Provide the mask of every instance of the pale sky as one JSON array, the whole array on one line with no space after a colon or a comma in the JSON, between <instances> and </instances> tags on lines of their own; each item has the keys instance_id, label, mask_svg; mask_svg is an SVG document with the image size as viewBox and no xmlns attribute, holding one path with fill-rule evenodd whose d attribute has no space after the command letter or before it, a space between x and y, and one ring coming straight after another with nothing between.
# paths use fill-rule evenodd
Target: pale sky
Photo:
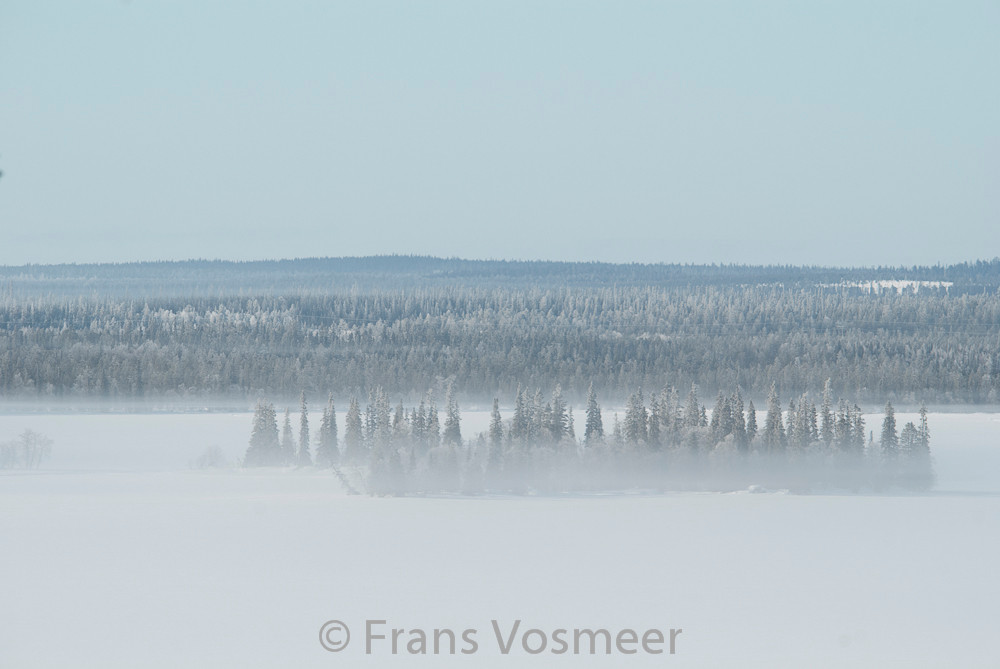
<instances>
[{"instance_id":1,"label":"pale sky","mask_svg":"<svg viewBox=\"0 0 1000 669\"><path fill-rule=\"evenodd\" d=\"M1000 2L979 2L666 2L472 2L248 2L3 0L0 17L0 264L203 258L243 259L409 253L463 257L656 262L834 264L927 264L1000 256Z\"/></svg>"}]
</instances>

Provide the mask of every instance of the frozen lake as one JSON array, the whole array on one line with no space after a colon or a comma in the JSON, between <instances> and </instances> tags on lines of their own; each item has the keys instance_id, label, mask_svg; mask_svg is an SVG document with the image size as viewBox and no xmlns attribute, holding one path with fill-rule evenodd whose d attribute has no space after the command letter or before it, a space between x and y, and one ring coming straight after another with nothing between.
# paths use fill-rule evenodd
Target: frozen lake
<instances>
[{"instance_id":1,"label":"frozen lake","mask_svg":"<svg viewBox=\"0 0 1000 669\"><path fill-rule=\"evenodd\" d=\"M233 462L245 452L251 414L0 416L0 440L29 427L54 439L53 457L38 472L0 470L0 667L328 667L332 666L425 667L722 667L1000 667L995 637L1000 618L1000 413L931 414L930 423L939 484L927 495L815 495L707 493L499 498L374 498L346 495L330 473L311 470L285 471L191 470L188 465L209 445L218 445ZM682 629L674 655L529 655L519 646L501 656L490 623L494 618L506 628L519 618L524 628ZM385 619L389 628L476 628L480 647L475 655L393 656L384 641L364 655L364 620ZM351 627L351 644L338 654L325 651L318 642L319 627L334 618ZM486 427L487 413L463 413L465 436ZM865 416L877 434L880 416ZM897 413L899 426L915 416Z\"/></svg>"}]
</instances>

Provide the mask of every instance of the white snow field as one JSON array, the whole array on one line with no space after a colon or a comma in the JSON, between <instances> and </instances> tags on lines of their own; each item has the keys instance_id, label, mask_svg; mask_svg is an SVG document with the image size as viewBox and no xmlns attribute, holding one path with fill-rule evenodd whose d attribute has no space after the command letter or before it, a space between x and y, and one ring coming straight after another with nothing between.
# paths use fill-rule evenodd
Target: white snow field
<instances>
[{"instance_id":1,"label":"white snow field","mask_svg":"<svg viewBox=\"0 0 1000 669\"><path fill-rule=\"evenodd\" d=\"M192 470L187 466L208 445L217 444L234 461L245 451L250 415L0 415L0 441L29 427L54 439L53 456L37 471L0 470L0 668L93 667L1000 667L1000 414L933 414L929 417L939 482L932 493L915 495L815 495L727 493L630 494L577 496L372 498L345 494L332 474L314 470ZM596 654L551 653L553 631L561 628L661 630L666 638L677 628L675 654L604 654L603 640ZM474 628L477 653L409 655L405 649L414 629L450 628L460 634ZM494 618L505 633L515 621L548 634L549 648L532 656L516 640L508 656L500 653L492 626ZM320 626L336 618L352 631L349 646L335 654L320 646ZM387 620L379 630L404 629L396 656L388 639L374 641L371 655L365 653L365 620ZM468 436L485 420L474 413L462 424ZM869 428L878 431L879 416L866 416ZM540 634L531 634L528 646L539 647ZM914 416L897 414L900 427Z\"/></svg>"}]
</instances>

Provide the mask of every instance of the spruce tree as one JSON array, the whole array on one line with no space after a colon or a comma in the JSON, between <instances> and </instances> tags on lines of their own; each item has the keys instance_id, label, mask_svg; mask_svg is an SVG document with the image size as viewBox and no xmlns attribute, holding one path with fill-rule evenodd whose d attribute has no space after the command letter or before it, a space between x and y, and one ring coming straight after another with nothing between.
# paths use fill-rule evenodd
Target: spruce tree
<instances>
[{"instance_id":1,"label":"spruce tree","mask_svg":"<svg viewBox=\"0 0 1000 669\"><path fill-rule=\"evenodd\" d=\"M299 444L297 460L299 466L308 466L312 465L312 459L310 451L310 434L307 403L305 394L303 390L300 397L300 419Z\"/></svg>"},{"instance_id":2,"label":"spruce tree","mask_svg":"<svg viewBox=\"0 0 1000 669\"><path fill-rule=\"evenodd\" d=\"M648 417L644 402L642 390L639 389L630 395L627 401L623 428L625 441L630 444L645 444L647 439L647 425Z\"/></svg>"},{"instance_id":3,"label":"spruce tree","mask_svg":"<svg viewBox=\"0 0 1000 669\"><path fill-rule=\"evenodd\" d=\"M681 403L679 395L679 391L675 387L671 386L668 394L669 398L669 407L667 415L669 427L668 432L668 436L675 436L680 432L681 426Z\"/></svg>"},{"instance_id":4,"label":"spruce tree","mask_svg":"<svg viewBox=\"0 0 1000 669\"><path fill-rule=\"evenodd\" d=\"M842 398L839 403L839 407L834 419L833 430L833 442L839 450L846 452L852 450L854 442L853 437L853 415L846 402Z\"/></svg>"},{"instance_id":5,"label":"spruce tree","mask_svg":"<svg viewBox=\"0 0 1000 669\"><path fill-rule=\"evenodd\" d=\"M623 448L625 444L625 438L617 411L613 416L613 421L612 440L616 450L620 452Z\"/></svg>"},{"instance_id":6,"label":"spruce tree","mask_svg":"<svg viewBox=\"0 0 1000 669\"><path fill-rule=\"evenodd\" d=\"M398 449L393 439L393 428L392 415L387 392L381 387L376 387L370 394L370 403L366 410L369 425L368 438L369 445L368 452L369 463L368 482L369 491L375 495L390 495L403 493L402 464Z\"/></svg>"},{"instance_id":7,"label":"spruce tree","mask_svg":"<svg viewBox=\"0 0 1000 669\"><path fill-rule=\"evenodd\" d=\"M856 404L854 404L850 414L850 436L851 434L850 448L853 452L860 455L863 452L865 444L865 423L861 408Z\"/></svg>"},{"instance_id":8,"label":"spruce tree","mask_svg":"<svg viewBox=\"0 0 1000 669\"><path fill-rule=\"evenodd\" d=\"M340 454L337 442L337 428L334 401L331 393L327 406L323 409L319 437L319 443L316 449L316 465L323 467L331 467L339 464Z\"/></svg>"},{"instance_id":9,"label":"spruce tree","mask_svg":"<svg viewBox=\"0 0 1000 669\"><path fill-rule=\"evenodd\" d=\"M928 411L925 405L921 405L919 412L918 441L919 447L921 452L926 453L929 457L930 449L930 433L928 425Z\"/></svg>"},{"instance_id":10,"label":"spruce tree","mask_svg":"<svg viewBox=\"0 0 1000 669\"><path fill-rule=\"evenodd\" d=\"M327 411L329 416L328 435L328 441L336 449L338 442L338 427L334 400L332 392L328 398Z\"/></svg>"},{"instance_id":11,"label":"spruce tree","mask_svg":"<svg viewBox=\"0 0 1000 669\"><path fill-rule=\"evenodd\" d=\"M567 406L565 401L562 396L562 391L561 386L557 384L555 389L552 394L550 414L548 418L550 435L553 443L560 443L566 436L568 427Z\"/></svg>"},{"instance_id":12,"label":"spruce tree","mask_svg":"<svg viewBox=\"0 0 1000 669\"><path fill-rule=\"evenodd\" d=\"M486 482L487 488L495 488L501 485L501 479L504 462L503 444L504 436L498 398L494 397L488 435L488 453L486 467Z\"/></svg>"},{"instance_id":13,"label":"spruce tree","mask_svg":"<svg viewBox=\"0 0 1000 669\"><path fill-rule=\"evenodd\" d=\"M519 384L517 388L515 399L515 408L509 431L509 438L516 441L524 441L527 437L529 427L528 425L529 421L525 393L523 389Z\"/></svg>"},{"instance_id":14,"label":"spruce tree","mask_svg":"<svg viewBox=\"0 0 1000 669\"><path fill-rule=\"evenodd\" d=\"M651 401L647 417L647 442L652 449L659 450L662 441L660 416L661 412L660 402L658 397L654 395Z\"/></svg>"},{"instance_id":15,"label":"spruce tree","mask_svg":"<svg viewBox=\"0 0 1000 669\"><path fill-rule=\"evenodd\" d=\"M392 424L391 411L387 391L381 387L377 387L373 395L374 405L374 409L372 413L374 417L374 431L372 435L373 447L376 444L384 446L390 443L392 430Z\"/></svg>"},{"instance_id":16,"label":"spruce tree","mask_svg":"<svg viewBox=\"0 0 1000 669\"><path fill-rule=\"evenodd\" d=\"M489 429L489 441L491 448L496 447L498 448L502 446L504 435L503 436L502 418L499 409L499 403L498 398L494 398Z\"/></svg>"},{"instance_id":17,"label":"spruce tree","mask_svg":"<svg viewBox=\"0 0 1000 669\"><path fill-rule=\"evenodd\" d=\"M830 378L827 378L824 385L820 418L820 440L826 445L827 449L831 448L835 437L835 420L833 410L832 383Z\"/></svg>"},{"instance_id":18,"label":"spruce tree","mask_svg":"<svg viewBox=\"0 0 1000 669\"><path fill-rule=\"evenodd\" d=\"M811 443L820 441L820 430L818 424L818 413L816 405L812 402L808 401L808 409L807 424L809 435L809 442Z\"/></svg>"},{"instance_id":19,"label":"spruce tree","mask_svg":"<svg viewBox=\"0 0 1000 669\"><path fill-rule=\"evenodd\" d=\"M254 413L252 431L247 452L244 461L245 466L272 466L282 464L282 458L275 412L273 405L261 399L256 404Z\"/></svg>"},{"instance_id":20,"label":"spruce tree","mask_svg":"<svg viewBox=\"0 0 1000 669\"><path fill-rule=\"evenodd\" d=\"M537 387L531 402L529 410L529 423L528 437L529 443L533 446L537 446L543 441L547 431L547 427L545 419L544 401L541 389Z\"/></svg>"},{"instance_id":21,"label":"spruce tree","mask_svg":"<svg viewBox=\"0 0 1000 669\"><path fill-rule=\"evenodd\" d=\"M736 390L729 400L731 430L740 451L746 451L748 444L747 429L746 420L744 414L744 405L741 390L737 385Z\"/></svg>"},{"instance_id":22,"label":"spruce tree","mask_svg":"<svg viewBox=\"0 0 1000 669\"><path fill-rule=\"evenodd\" d=\"M349 464L355 465L363 463L366 459L363 438L362 418L358 401L356 397L351 397L349 408L345 417L345 439L344 460Z\"/></svg>"},{"instance_id":23,"label":"spruce tree","mask_svg":"<svg viewBox=\"0 0 1000 669\"><path fill-rule=\"evenodd\" d=\"M716 442L720 442L725 435L725 422L723 418L723 414L726 410L725 401L721 388L717 394L716 401L713 408L709 426L712 432L712 437Z\"/></svg>"},{"instance_id":24,"label":"spruce tree","mask_svg":"<svg viewBox=\"0 0 1000 669\"><path fill-rule=\"evenodd\" d=\"M280 458L281 464L294 464L296 460L296 449L293 429L290 418L290 409L285 409L284 418L280 446L281 453Z\"/></svg>"},{"instance_id":25,"label":"spruce tree","mask_svg":"<svg viewBox=\"0 0 1000 669\"><path fill-rule=\"evenodd\" d=\"M920 417L918 425L913 430L913 434L907 438L912 442L908 449L909 461L907 465L908 475L907 486L919 490L928 490L932 487L934 480L930 450L930 435L927 420L927 409L922 405L920 409Z\"/></svg>"},{"instance_id":26,"label":"spruce tree","mask_svg":"<svg viewBox=\"0 0 1000 669\"><path fill-rule=\"evenodd\" d=\"M332 395L323 410L319 434L319 442L316 449L316 465L322 467L331 467L339 464L340 455L336 437L336 421Z\"/></svg>"},{"instance_id":27,"label":"spruce tree","mask_svg":"<svg viewBox=\"0 0 1000 669\"><path fill-rule=\"evenodd\" d=\"M898 453L899 442L896 425L894 409L890 401L886 403L880 441L880 446L884 457L891 460L895 458Z\"/></svg>"},{"instance_id":28,"label":"spruce tree","mask_svg":"<svg viewBox=\"0 0 1000 669\"><path fill-rule=\"evenodd\" d=\"M659 414L656 419L658 423L661 434L660 439L661 443L669 443L674 437L676 429L676 417L678 404L676 401L676 390L669 386L665 386L660 394L658 405Z\"/></svg>"},{"instance_id":29,"label":"spruce tree","mask_svg":"<svg viewBox=\"0 0 1000 669\"><path fill-rule=\"evenodd\" d=\"M912 421L906 423L900 433L899 438L899 449L901 454L907 458L913 458L918 451L919 447L919 434L916 426Z\"/></svg>"},{"instance_id":30,"label":"spruce tree","mask_svg":"<svg viewBox=\"0 0 1000 669\"><path fill-rule=\"evenodd\" d=\"M696 384L692 384L691 388L688 395L684 410L684 426L690 428L699 427L701 416L699 409L698 392L698 388Z\"/></svg>"},{"instance_id":31,"label":"spruce tree","mask_svg":"<svg viewBox=\"0 0 1000 669\"><path fill-rule=\"evenodd\" d=\"M588 390L588 394L584 438L584 442L586 446L593 446L603 441L604 433L600 407L598 403L596 394L594 390L593 383L591 383Z\"/></svg>"},{"instance_id":32,"label":"spruce tree","mask_svg":"<svg viewBox=\"0 0 1000 669\"><path fill-rule=\"evenodd\" d=\"M421 400L419 407L413 414L412 423L413 438L421 454L425 453L427 449L427 417L426 398Z\"/></svg>"},{"instance_id":33,"label":"spruce tree","mask_svg":"<svg viewBox=\"0 0 1000 669\"><path fill-rule=\"evenodd\" d=\"M437 448L441 443L440 423L437 408L432 400L429 405L428 418L426 433L427 445L429 449Z\"/></svg>"},{"instance_id":34,"label":"spruce tree","mask_svg":"<svg viewBox=\"0 0 1000 669\"><path fill-rule=\"evenodd\" d=\"M369 463L369 476L368 481L370 493L377 495L394 495L403 493L403 470L398 448L393 442L392 415L387 392L379 386L372 394L373 405L369 407L372 418L372 432L370 436Z\"/></svg>"},{"instance_id":35,"label":"spruce tree","mask_svg":"<svg viewBox=\"0 0 1000 669\"><path fill-rule=\"evenodd\" d=\"M785 429L785 442L789 447L793 447L799 445L799 438L798 429L799 425L798 416L798 407L794 399L790 399L786 414Z\"/></svg>"},{"instance_id":36,"label":"spruce tree","mask_svg":"<svg viewBox=\"0 0 1000 669\"><path fill-rule=\"evenodd\" d=\"M782 416L782 412L775 384L772 383L767 402L767 412L765 421L764 440L765 445L769 451L774 452L781 450L784 446L785 436Z\"/></svg>"},{"instance_id":37,"label":"spruce tree","mask_svg":"<svg viewBox=\"0 0 1000 669\"><path fill-rule=\"evenodd\" d=\"M364 413L364 439L368 442L369 451L375 438L377 421L376 412L377 399L376 398L376 388L369 389L366 407Z\"/></svg>"},{"instance_id":38,"label":"spruce tree","mask_svg":"<svg viewBox=\"0 0 1000 669\"><path fill-rule=\"evenodd\" d=\"M446 416L443 435L442 436L443 443L459 447L462 443L460 424L461 419L458 404L453 391L453 388L449 385L446 397Z\"/></svg>"}]
</instances>

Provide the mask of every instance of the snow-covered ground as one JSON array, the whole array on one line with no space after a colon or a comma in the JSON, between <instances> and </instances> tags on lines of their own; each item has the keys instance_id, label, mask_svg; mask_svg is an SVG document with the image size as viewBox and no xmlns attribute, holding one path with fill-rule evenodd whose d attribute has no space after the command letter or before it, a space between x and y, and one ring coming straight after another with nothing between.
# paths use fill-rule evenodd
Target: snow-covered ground
<instances>
[{"instance_id":1,"label":"snow-covered ground","mask_svg":"<svg viewBox=\"0 0 1000 669\"><path fill-rule=\"evenodd\" d=\"M939 485L927 495L698 494L560 496L540 498L375 498L345 495L331 473L312 471L191 470L188 465L209 445L218 445L233 462L245 451L250 414L0 416L0 441L29 427L54 439L53 455L39 471L0 471L0 667L654 667L1000 667L996 633L1000 618L1000 414L931 414L930 421ZM505 628L520 618L523 628L681 629L674 655L528 655L517 645L507 657L499 653L492 628L494 618ZM364 621L368 619L387 619L387 627L477 629L478 653L471 655L392 656L386 641L364 654ZM338 654L319 645L319 626L335 618L351 627L351 644ZM467 435L485 427L487 415L467 413L462 427ZM878 431L879 416L867 416L869 428ZM915 417L900 413L899 426Z\"/></svg>"}]
</instances>

